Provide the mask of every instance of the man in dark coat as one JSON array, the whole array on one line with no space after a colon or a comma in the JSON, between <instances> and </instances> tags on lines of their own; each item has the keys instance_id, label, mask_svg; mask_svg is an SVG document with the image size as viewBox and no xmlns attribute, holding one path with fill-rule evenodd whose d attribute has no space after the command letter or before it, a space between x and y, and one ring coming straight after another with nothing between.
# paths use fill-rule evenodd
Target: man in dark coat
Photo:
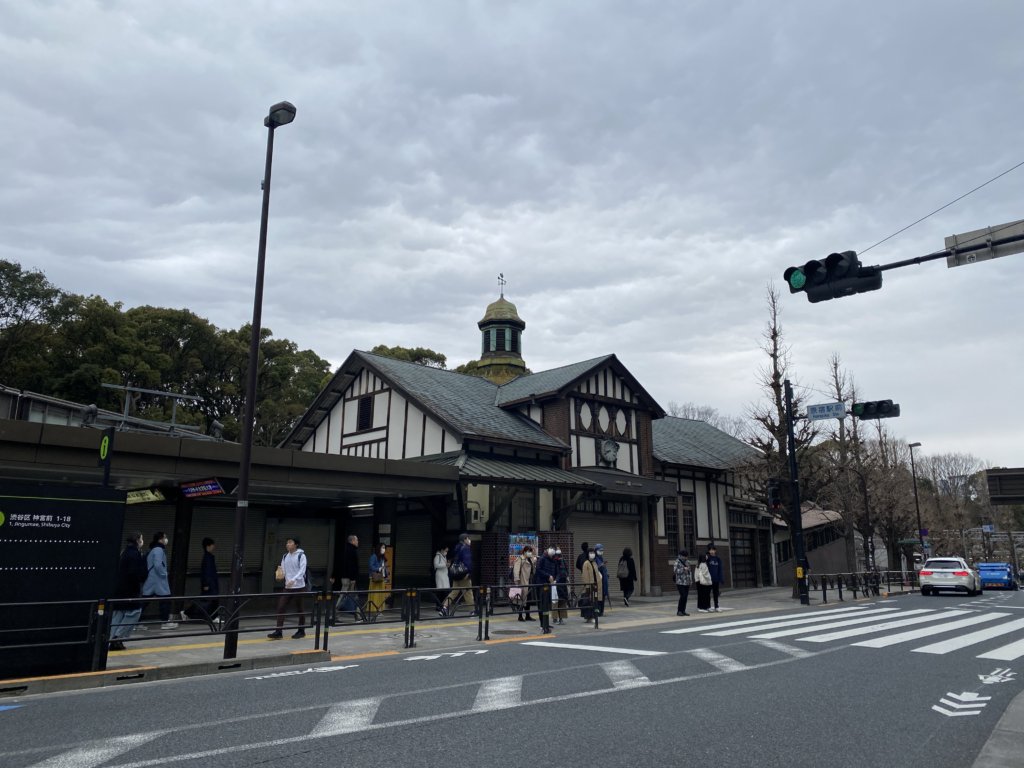
<instances>
[{"instance_id":1,"label":"man in dark coat","mask_svg":"<svg viewBox=\"0 0 1024 768\"><path fill-rule=\"evenodd\" d=\"M357 580L359 576L359 560L358 549L359 541L357 535L349 535L343 549L339 563L332 580L335 589L345 593L357 590Z\"/></svg>"},{"instance_id":2,"label":"man in dark coat","mask_svg":"<svg viewBox=\"0 0 1024 768\"><path fill-rule=\"evenodd\" d=\"M713 543L709 545L707 552L707 566L711 576L712 582L713 611L717 612L720 611L719 604L720 586L724 581L724 570L722 561L717 555L717 549Z\"/></svg>"},{"instance_id":3,"label":"man in dark coat","mask_svg":"<svg viewBox=\"0 0 1024 768\"><path fill-rule=\"evenodd\" d=\"M558 577L558 565L554 558L555 548L549 546L538 562L534 572L533 579L537 593L540 625L544 634L551 633L550 616L552 608L551 587L556 584Z\"/></svg>"},{"instance_id":4,"label":"man in dark coat","mask_svg":"<svg viewBox=\"0 0 1024 768\"><path fill-rule=\"evenodd\" d=\"M125 547L120 557L115 595L117 599L134 599L139 597L147 575L146 561L140 551L143 544L143 536L141 532L135 532L127 538ZM110 650L125 650L123 640L129 637L142 614L142 604L137 602L118 603L113 612L111 621Z\"/></svg>"},{"instance_id":5,"label":"man in dark coat","mask_svg":"<svg viewBox=\"0 0 1024 768\"><path fill-rule=\"evenodd\" d=\"M586 542L581 543L581 552L577 557L575 565L577 571L582 573L583 565L588 559L589 544Z\"/></svg>"}]
</instances>

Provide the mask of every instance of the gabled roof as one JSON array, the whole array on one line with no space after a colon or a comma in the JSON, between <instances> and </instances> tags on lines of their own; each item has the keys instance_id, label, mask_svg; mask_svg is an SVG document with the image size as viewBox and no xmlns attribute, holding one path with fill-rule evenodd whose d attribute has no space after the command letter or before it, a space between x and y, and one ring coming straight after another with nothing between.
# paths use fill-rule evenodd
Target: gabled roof
<instances>
[{"instance_id":1,"label":"gabled roof","mask_svg":"<svg viewBox=\"0 0 1024 768\"><path fill-rule=\"evenodd\" d=\"M668 416L652 422L654 458L665 463L715 469L731 469L758 457L759 453L755 448L703 421Z\"/></svg>"},{"instance_id":2,"label":"gabled roof","mask_svg":"<svg viewBox=\"0 0 1024 768\"><path fill-rule=\"evenodd\" d=\"M464 437L476 437L523 444L562 451L568 448L563 442L545 432L534 422L515 412L496 408L494 403L497 385L485 379L360 351L353 351L282 444L283 447L300 446L305 442L363 368L368 368L386 381L411 401L442 422L452 431Z\"/></svg>"},{"instance_id":3,"label":"gabled roof","mask_svg":"<svg viewBox=\"0 0 1024 768\"><path fill-rule=\"evenodd\" d=\"M578 382L594 372L610 365L620 377L624 379L631 390L647 405L653 410L656 419L664 415L664 411L617 358L613 353L603 356L545 371L521 376L501 386L498 391L494 404L505 407L525 402L563 395Z\"/></svg>"}]
</instances>

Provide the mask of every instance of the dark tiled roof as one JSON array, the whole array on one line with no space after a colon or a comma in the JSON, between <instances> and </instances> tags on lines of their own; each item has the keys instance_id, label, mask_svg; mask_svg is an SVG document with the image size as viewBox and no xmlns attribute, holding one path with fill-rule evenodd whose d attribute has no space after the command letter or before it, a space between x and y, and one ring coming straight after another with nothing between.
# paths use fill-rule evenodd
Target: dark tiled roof
<instances>
[{"instance_id":1,"label":"dark tiled roof","mask_svg":"<svg viewBox=\"0 0 1024 768\"><path fill-rule=\"evenodd\" d=\"M553 466L478 456L456 452L420 459L426 463L439 464L458 467L461 479L499 480L506 482L521 482L553 487L595 490L601 488L598 483L574 473Z\"/></svg>"},{"instance_id":2,"label":"dark tiled roof","mask_svg":"<svg viewBox=\"0 0 1024 768\"><path fill-rule=\"evenodd\" d=\"M736 467L757 457L759 453L756 449L703 421L668 417L652 421L653 437L653 452L656 459L666 463L717 469L727 469Z\"/></svg>"},{"instance_id":3,"label":"dark tiled roof","mask_svg":"<svg viewBox=\"0 0 1024 768\"><path fill-rule=\"evenodd\" d=\"M498 391L495 404L500 406L535 396L539 397L555 393L600 365L613 359L614 355L609 354L596 358L536 373L521 376L501 386Z\"/></svg>"},{"instance_id":4,"label":"dark tiled roof","mask_svg":"<svg viewBox=\"0 0 1024 768\"><path fill-rule=\"evenodd\" d=\"M398 388L461 434L561 449L568 447L564 443L543 431L537 424L515 412L495 407L495 393L499 386L485 379L398 360L357 350L349 359L349 368L361 361L379 372Z\"/></svg>"}]
</instances>

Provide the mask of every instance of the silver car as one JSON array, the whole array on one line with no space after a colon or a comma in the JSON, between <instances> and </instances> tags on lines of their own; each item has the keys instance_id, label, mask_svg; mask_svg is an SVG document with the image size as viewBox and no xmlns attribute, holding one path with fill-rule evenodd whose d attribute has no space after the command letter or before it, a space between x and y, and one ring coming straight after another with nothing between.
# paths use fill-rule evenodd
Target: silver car
<instances>
[{"instance_id":1,"label":"silver car","mask_svg":"<svg viewBox=\"0 0 1024 768\"><path fill-rule=\"evenodd\" d=\"M920 591L922 595L938 594L943 591L956 592L964 592L970 596L981 594L981 583L979 573L968 565L964 559L959 557L948 556L927 559L919 572L920 584Z\"/></svg>"}]
</instances>

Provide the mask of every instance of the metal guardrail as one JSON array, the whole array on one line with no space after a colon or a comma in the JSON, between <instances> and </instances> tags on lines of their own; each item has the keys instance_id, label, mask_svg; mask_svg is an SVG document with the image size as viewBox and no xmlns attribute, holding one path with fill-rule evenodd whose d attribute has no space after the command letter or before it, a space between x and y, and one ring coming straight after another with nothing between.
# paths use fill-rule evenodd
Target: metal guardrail
<instances>
[{"instance_id":1,"label":"metal guardrail","mask_svg":"<svg viewBox=\"0 0 1024 768\"><path fill-rule=\"evenodd\" d=\"M822 602L828 603L828 590L835 591L838 601L845 601L843 594L844 589L853 594L851 599L858 599L858 592L864 597L880 596L883 590L887 593L898 591L911 591L919 589L918 573L904 573L900 571L864 572L825 574L813 574L808 577L809 591L815 592L820 589Z\"/></svg>"}]
</instances>

